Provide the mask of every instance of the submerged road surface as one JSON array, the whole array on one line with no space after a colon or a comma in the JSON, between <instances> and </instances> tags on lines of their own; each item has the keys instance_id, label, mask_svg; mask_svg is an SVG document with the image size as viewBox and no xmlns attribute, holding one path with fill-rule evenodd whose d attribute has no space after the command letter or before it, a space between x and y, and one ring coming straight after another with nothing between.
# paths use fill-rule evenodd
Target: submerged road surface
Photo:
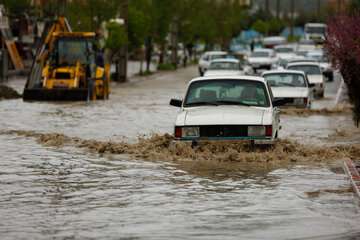
<instances>
[{"instance_id":1,"label":"submerged road surface","mask_svg":"<svg viewBox=\"0 0 360 240\"><path fill-rule=\"evenodd\" d=\"M265 171L227 175L226 171L186 172L170 161L149 161L136 156L135 160L129 156L112 154L100 155L70 146L60 147L42 145L32 138L11 134L0 134L0 239L355 239L360 236L360 206L349 189L349 184L340 167L340 162L322 166L301 165ZM171 97L182 97L188 80L198 75L195 66L175 72L162 73L144 78L133 79L130 83L114 86L110 100L91 103L25 103L20 100L0 101L0 131L11 130L24 130L46 133L52 132L85 139L136 142L138 136L145 135L171 133L177 109L167 105ZM359 142L354 134L350 115L339 114L329 115L314 115L306 116L282 115L282 128L281 138L294 139L310 145L330 145L342 143ZM338 81L327 84L326 99L314 102L314 108L332 107ZM9 83L16 87L21 86L22 80Z\"/></svg>"}]
</instances>

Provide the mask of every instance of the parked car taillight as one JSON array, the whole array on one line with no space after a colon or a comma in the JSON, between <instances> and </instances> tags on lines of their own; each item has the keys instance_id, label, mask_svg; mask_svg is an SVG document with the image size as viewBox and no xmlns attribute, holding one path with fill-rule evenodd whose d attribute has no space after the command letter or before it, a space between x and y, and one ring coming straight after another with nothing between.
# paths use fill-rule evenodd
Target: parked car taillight
<instances>
[{"instance_id":1,"label":"parked car taillight","mask_svg":"<svg viewBox=\"0 0 360 240\"><path fill-rule=\"evenodd\" d=\"M304 98L303 101L304 99L304 105L307 106L308 102L308 98Z\"/></svg>"},{"instance_id":2,"label":"parked car taillight","mask_svg":"<svg viewBox=\"0 0 360 240\"><path fill-rule=\"evenodd\" d=\"M272 125L267 125L266 127L265 125L266 131L265 130L266 133L267 138L268 137L272 137Z\"/></svg>"},{"instance_id":3,"label":"parked car taillight","mask_svg":"<svg viewBox=\"0 0 360 240\"><path fill-rule=\"evenodd\" d=\"M180 127L175 127L175 138L181 138L182 136L182 128Z\"/></svg>"}]
</instances>

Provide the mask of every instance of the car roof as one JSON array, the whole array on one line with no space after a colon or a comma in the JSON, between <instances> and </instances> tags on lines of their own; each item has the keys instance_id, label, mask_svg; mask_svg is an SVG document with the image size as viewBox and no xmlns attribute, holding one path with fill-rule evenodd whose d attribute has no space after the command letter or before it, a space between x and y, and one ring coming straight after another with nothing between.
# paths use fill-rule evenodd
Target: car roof
<instances>
[{"instance_id":1,"label":"car roof","mask_svg":"<svg viewBox=\"0 0 360 240\"><path fill-rule=\"evenodd\" d=\"M253 76L243 75L245 76L218 76L200 77L192 79L189 83L200 81L211 80L245 80L256 81L265 83L265 81L263 77Z\"/></svg>"},{"instance_id":2,"label":"car roof","mask_svg":"<svg viewBox=\"0 0 360 240\"><path fill-rule=\"evenodd\" d=\"M298 62L288 63L287 67L292 66L298 66L305 65L310 66L308 65L315 66L319 66L319 63L318 63L314 61L301 61L303 62Z\"/></svg>"},{"instance_id":3,"label":"car roof","mask_svg":"<svg viewBox=\"0 0 360 240\"><path fill-rule=\"evenodd\" d=\"M303 58L301 59L294 59L289 61L288 64L299 63L317 63L317 61L312 59L307 58Z\"/></svg>"},{"instance_id":4,"label":"car roof","mask_svg":"<svg viewBox=\"0 0 360 240\"><path fill-rule=\"evenodd\" d=\"M295 50L296 46L292 44L283 44L275 46L274 45L274 49L286 48L290 48Z\"/></svg>"},{"instance_id":5,"label":"car roof","mask_svg":"<svg viewBox=\"0 0 360 240\"><path fill-rule=\"evenodd\" d=\"M274 50L273 49L265 48L258 48L253 50L255 51L253 52L273 52Z\"/></svg>"},{"instance_id":6,"label":"car roof","mask_svg":"<svg viewBox=\"0 0 360 240\"><path fill-rule=\"evenodd\" d=\"M233 58L222 58L218 59L215 59L211 61L211 63L214 62L226 62L237 63L241 62L237 59Z\"/></svg>"},{"instance_id":7,"label":"car roof","mask_svg":"<svg viewBox=\"0 0 360 240\"><path fill-rule=\"evenodd\" d=\"M325 55L323 51L321 50L314 50L313 51L309 51L308 50L307 55L319 56L321 56Z\"/></svg>"},{"instance_id":8,"label":"car roof","mask_svg":"<svg viewBox=\"0 0 360 240\"><path fill-rule=\"evenodd\" d=\"M269 74L284 74L282 73L291 74L299 74L304 75L306 74L302 71L290 70L285 69L283 70L276 70L266 71L262 73L262 76Z\"/></svg>"},{"instance_id":9,"label":"car roof","mask_svg":"<svg viewBox=\"0 0 360 240\"><path fill-rule=\"evenodd\" d=\"M285 37L281 36L268 36L270 37L265 37L262 39L267 40L286 40Z\"/></svg>"},{"instance_id":10,"label":"car roof","mask_svg":"<svg viewBox=\"0 0 360 240\"><path fill-rule=\"evenodd\" d=\"M220 55L227 54L227 52L223 51L208 51L203 54L210 55Z\"/></svg>"}]
</instances>

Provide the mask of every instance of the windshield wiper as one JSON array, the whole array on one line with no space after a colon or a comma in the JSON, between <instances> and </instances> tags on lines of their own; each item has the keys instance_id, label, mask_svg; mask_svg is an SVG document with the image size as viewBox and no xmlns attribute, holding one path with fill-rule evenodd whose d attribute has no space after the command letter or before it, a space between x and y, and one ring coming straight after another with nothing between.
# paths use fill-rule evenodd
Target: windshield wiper
<instances>
[{"instance_id":1,"label":"windshield wiper","mask_svg":"<svg viewBox=\"0 0 360 240\"><path fill-rule=\"evenodd\" d=\"M185 106L190 106L205 105L217 106L220 105L216 102L208 102L202 101L204 102L198 102L186 103Z\"/></svg>"},{"instance_id":2,"label":"windshield wiper","mask_svg":"<svg viewBox=\"0 0 360 240\"><path fill-rule=\"evenodd\" d=\"M216 103L220 104L233 105L237 105L248 106L252 106L252 105L242 102L238 101L234 101L220 100L221 101L216 101Z\"/></svg>"}]
</instances>

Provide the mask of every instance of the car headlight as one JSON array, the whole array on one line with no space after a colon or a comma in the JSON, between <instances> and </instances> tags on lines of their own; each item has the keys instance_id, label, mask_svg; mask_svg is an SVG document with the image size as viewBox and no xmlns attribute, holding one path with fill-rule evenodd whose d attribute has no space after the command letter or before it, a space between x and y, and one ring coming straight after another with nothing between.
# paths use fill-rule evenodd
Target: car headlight
<instances>
[{"instance_id":1,"label":"car headlight","mask_svg":"<svg viewBox=\"0 0 360 240\"><path fill-rule=\"evenodd\" d=\"M265 126L248 126L248 136L265 136Z\"/></svg>"},{"instance_id":2,"label":"car headlight","mask_svg":"<svg viewBox=\"0 0 360 240\"><path fill-rule=\"evenodd\" d=\"M200 132L199 127L183 127L182 130L182 137L198 137L200 136Z\"/></svg>"}]
</instances>

